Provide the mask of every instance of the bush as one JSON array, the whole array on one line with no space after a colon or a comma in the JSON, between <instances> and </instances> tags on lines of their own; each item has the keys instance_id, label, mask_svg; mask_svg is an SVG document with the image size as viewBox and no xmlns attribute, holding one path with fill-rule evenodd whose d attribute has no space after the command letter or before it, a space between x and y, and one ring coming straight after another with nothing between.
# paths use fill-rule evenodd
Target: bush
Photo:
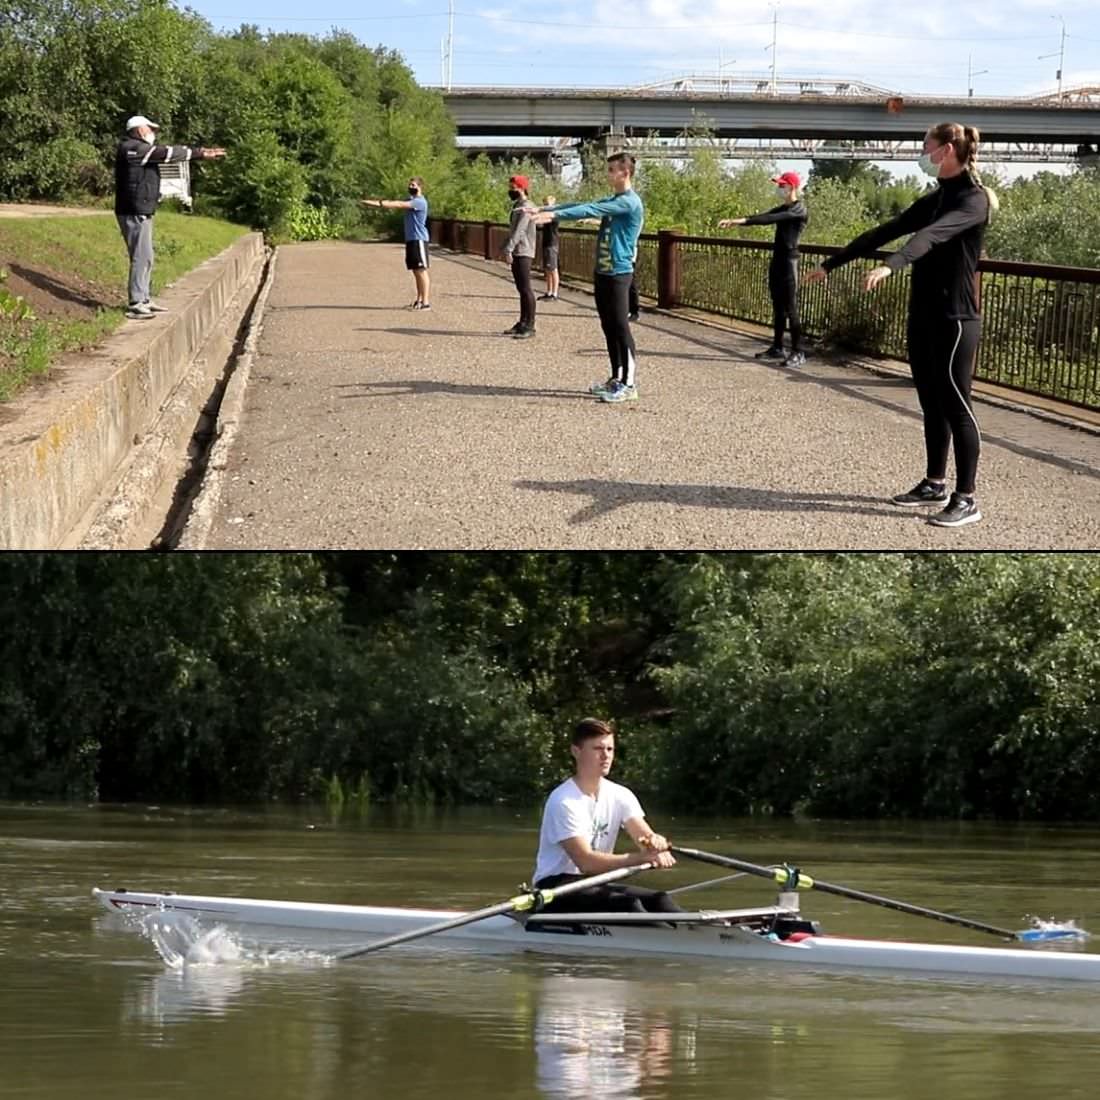
<instances>
[{"instance_id":1,"label":"bush","mask_svg":"<svg viewBox=\"0 0 1100 1100\"><path fill-rule=\"evenodd\" d=\"M329 220L328 210L303 203L289 211L282 224L285 230L292 239L302 241L309 241L330 239L340 235L339 228Z\"/></svg>"}]
</instances>

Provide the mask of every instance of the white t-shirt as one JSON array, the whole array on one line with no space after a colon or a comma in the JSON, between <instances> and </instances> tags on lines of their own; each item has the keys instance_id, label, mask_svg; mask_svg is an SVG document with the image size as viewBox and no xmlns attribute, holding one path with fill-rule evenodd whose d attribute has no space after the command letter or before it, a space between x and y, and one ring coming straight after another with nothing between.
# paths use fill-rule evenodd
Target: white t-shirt
<instances>
[{"instance_id":1,"label":"white t-shirt","mask_svg":"<svg viewBox=\"0 0 1100 1100\"><path fill-rule=\"evenodd\" d=\"M644 812L636 796L628 788L602 778L596 796L592 797L580 790L572 777L562 783L550 794L543 812L536 866L533 883L554 875L582 873L561 846L561 841L574 837L584 837L595 851L612 853L620 830L628 819L644 817Z\"/></svg>"}]
</instances>

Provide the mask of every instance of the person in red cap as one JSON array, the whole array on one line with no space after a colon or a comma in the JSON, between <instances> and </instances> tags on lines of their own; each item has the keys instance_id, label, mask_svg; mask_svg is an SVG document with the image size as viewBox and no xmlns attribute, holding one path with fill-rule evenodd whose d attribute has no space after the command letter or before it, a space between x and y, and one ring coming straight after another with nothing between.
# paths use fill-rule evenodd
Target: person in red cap
<instances>
[{"instance_id":1,"label":"person in red cap","mask_svg":"<svg viewBox=\"0 0 1100 1100\"><path fill-rule=\"evenodd\" d=\"M510 220L510 234L502 249L502 255L511 266L513 277L520 299L520 320L504 335L511 335L517 339L528 339L535 334L536 299L531 283L531 269L536 249L536 225L532 217L537 208L528 199L529 181L526 176L514 175L509 179L509 197L512 201Z\"/></svg>"},{"instance_id":2,"label":"person in red cap","mask_svg":"<svg viewBox=\"0 0 1100 1100\"><path fill-rule=\"evenodd\" d=\"M741 225L775 225L776 231L772 258L769 269L769 288L773 304L774 332L771 346L756 355L757 359L782 360L786 366L801 366L805 361L801 343L801 328L798 307L799 240L808 222L808 213L801 199L801 179L795 172L786 172L772 180L777 186L780 204L767 212L747 217L720 220L718 224L721 229ZM791 337L791 352L785 357L783 349L783 333L789 322Z\"/></svg>"}]
</instances>

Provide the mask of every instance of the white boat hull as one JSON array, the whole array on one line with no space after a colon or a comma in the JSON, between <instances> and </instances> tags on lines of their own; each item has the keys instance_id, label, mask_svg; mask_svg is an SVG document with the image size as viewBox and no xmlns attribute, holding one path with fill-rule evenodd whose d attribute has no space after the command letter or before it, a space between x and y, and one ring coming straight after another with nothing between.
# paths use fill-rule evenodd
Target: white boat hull
<instances>
[{"instance_id":1,"label":"white boat hull","mask_svg":"<svg viewBox=\"0 0 1100 1100\"><path fill-rule=\"evenodd\" d=\"M739 926L707 924L669 927L578 924L565 929L549 926L536 930L506 916L496 916L431 937L433 942L489 950L532 950L571 954L581 953L703 957L723 960L791 964L813 969L916 971L948 975L1088 981L1100 982L1100 954L1012 948L978 947L849 938L822 935L779 941ZM269 932L292 942L324 942L335 947L365 945L375 939L420 928L463 915L461 911L356 906L93 889L93 895L111 912L136 914L163 911L183 913L200 922L260 933Z\"/></svg>"}]
</instances>

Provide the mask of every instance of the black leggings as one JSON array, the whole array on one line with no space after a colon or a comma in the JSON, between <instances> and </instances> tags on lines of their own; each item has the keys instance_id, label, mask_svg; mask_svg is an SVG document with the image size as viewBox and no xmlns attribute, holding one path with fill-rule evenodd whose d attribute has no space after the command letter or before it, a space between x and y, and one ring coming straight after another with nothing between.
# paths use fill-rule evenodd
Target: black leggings
<instances>
[{"instance_id":1,"label":"black leggings","mask_svg":"<svg viewBox=\"0 0 1100 1100\"><path fill-rule=\"evenodd\" d=\"M520 324L525 327L533 329L535 327L536 299L531 283L531 274L532 258L513 256L511 266L514 281L520 297Z\"/></svg>"},{"instance_id":2,"label":"black leggings","mask_svg":"<svg viewBox=\"0 0 1100 1100\"><path fill-rule=\"evenodd\" d=\"M674 913L683 911L666 892L639 887L612 883L583 890L551 902L545 908L545 912L627 912ZM573 874L563 874L544 878L536 884L539 889L546 889L576 881L585 876Z\"/></svg>"},{"instance_id":3,"label":"black leggings","mask_svg":"<svg viewBox=\"0 0 1100 1100\"><path fill-rule=\"evenodd\" d=\"M798 305L798 259L773 259L769 271L769 289L773 306L774 330L773 347L781 348L783 344L783 335L789 321L792 352L800 351L802 333Z\"/></svg>"},{"instance_id":4,"label":"black leggings","mask_svg":"<svg viewBox=\"0 0 1100 1100\"><path fill-rule=\"evenodd\" d=\"M629 297L628 299L629 313L632 316L640 313L640 304L636 281L636 277L632 275L629 290Z\"/></svg>"},{"instance_id":5,"label":"black leggings","mask_svg":"<svg viewBox=\"0 0 1100 1100\"><path fill-rule=\"evenodd\" d=\"M607 346L610 361L611 377L628 385L635 385L635 346L629 323L629 292L633 278L632 274L611 275L596 273L594 279L596 305Z\"/></svg>"},{"instance_id":6,"label":"black leggings","mask_svg":"<svg viewBox=\"0 0 1100 1100\"><path fill-rule=\"evenodd\" d=\"M981 443L979 427L972 411L970 394L981 328L981 320L952 321L942 319L930 320L911 317L908 330L908 346L911 369L924 417L924 430L927 454L926 478L938 481L945 480L950 444L954 443L957 491L967 495L974 493Z\"/></svg>"}]
</instances>

